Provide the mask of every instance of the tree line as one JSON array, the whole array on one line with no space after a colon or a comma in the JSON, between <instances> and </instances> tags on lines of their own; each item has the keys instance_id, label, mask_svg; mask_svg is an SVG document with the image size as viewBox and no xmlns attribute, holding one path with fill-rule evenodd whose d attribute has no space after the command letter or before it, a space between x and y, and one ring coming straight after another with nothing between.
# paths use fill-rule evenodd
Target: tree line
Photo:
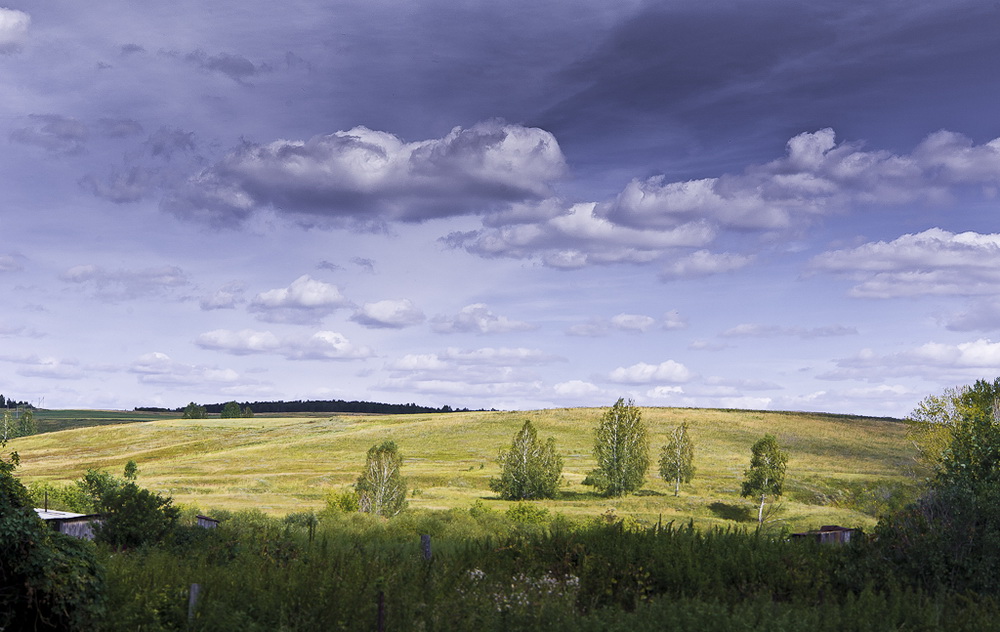
<instances>
[{"instance_id":1,"label":"tree line","mask_svg":"<svg viewBox=\"0 0 1000 632\"><path fill-rule=\"evenodd\" d=\"M235 403L243 410L248 409L255 414L270 413L303 413L307 412L336 413L388 414L404 414L470 412L469 408L453 408L448 405L437 407L420 406L414 403L396 404L366 401L328 400L300 400L288 401L278 400L276 401L230 402L199 405L204 408L205 414L222 414L226 406ZM173 409L154 407L135 407L136 412L184 412L188 407L180 407ZM198 405L193 402L187 406Z\"/></svg>"}]
</instances>

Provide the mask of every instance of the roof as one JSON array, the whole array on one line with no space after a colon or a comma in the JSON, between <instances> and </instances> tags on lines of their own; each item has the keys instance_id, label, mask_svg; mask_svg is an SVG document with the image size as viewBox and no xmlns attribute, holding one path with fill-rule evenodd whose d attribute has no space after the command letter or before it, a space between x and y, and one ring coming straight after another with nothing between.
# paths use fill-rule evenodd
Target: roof
<instances>
[{"instance_id":1,"label":"roof","mask_svg":"<svg viewBox=\"0 0 1000 632\"><path fill-rule=\"evenodd\" d=\"M48 510L40 508L34 508L34 510L39 517L43 520L58 520L63 521L70 520L83 519L97 517L97 514L83 514L53 510Z\"/></svg>"}]
</instances>

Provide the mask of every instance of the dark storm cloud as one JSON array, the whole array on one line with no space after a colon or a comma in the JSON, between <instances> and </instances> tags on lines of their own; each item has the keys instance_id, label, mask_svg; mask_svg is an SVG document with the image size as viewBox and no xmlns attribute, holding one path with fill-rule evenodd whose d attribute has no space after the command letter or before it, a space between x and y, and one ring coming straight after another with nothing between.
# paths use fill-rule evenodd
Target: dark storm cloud
<instances>
[{"instance_id":1,"label":"dark storm cloud","mask_svg":"<svg viewBox=\"0 0 1000 632\"><path fill-rule=\"evenodd\" d=\"M80 179L80 185L96 196L120 204L138 201L163 188L169 188L183 182L189 169L199 161L193 132L169 127L162 127L147 138L138 148L125 153L122 166L111 170L103 176L88 174ZM103 119L99 126L108 136L136 134L142 129L138 123L129 120L113 121ZM175 156L183 156L183 160L175 160Z\"/></svg>"},{"instance_id":2,"label":"dark storm cloud","mask_svg":"<svg viewBox=\"0 0 1000 632\"><path fill-rule=\"evenodd\" d=\"M887 144L913 142L899 132L948 128L975 135L996 134L993 122L960 115L960 109L940 107L944 93L984 105L1000 99L1000 83L995 81L993 66L1000 53L1000 9L992 4L965 1L917 4L896 2L871 3L807 4L780 1L752 3L652 3L613 27L591 52L552 78L566 96L532 121L562 137L572 134L578 142L565 144L572 162L577 152L615 137L632 139L633 151L621 155L622 162L668 164L681 175L759 159L763 138L833 125ZM884 126L883 116L893 110L907 110L908 126Z\"/></svg>"},{"instance_id":3,"label":"dark storm cloud","mask_svg":"<svg viewBox=\"0 0 1000 632\"><path fill-rule=\"evenodd\" d=\"M361 127L300 141L276 141L266 145L247 143L188 181L186 186L163 202L166 209L180 216L197 218L219 225L238 225L257 210L267 208L294 215L306 222L347 223L355 225L377 225L392 221L413 222L458 215L480 214L523 200L542 199L551 194L550 184L564 174L565 166L556 138L543 130L489 121L466 129L456 128L444 138L418 142L405 142L391 134Z\"/></svg>"}]
</instances>

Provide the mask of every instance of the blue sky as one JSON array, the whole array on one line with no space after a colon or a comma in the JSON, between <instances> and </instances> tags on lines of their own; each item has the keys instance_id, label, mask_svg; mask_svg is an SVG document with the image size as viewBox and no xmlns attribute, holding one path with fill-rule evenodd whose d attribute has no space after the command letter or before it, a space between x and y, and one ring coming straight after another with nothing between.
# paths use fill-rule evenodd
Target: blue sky
<instances>
[{"instance_id":1,"label":"blue sky","mask_svg":"<svg viewBox=\"0 0 1000 632\"><path fill-rule=\"evenodd\" d=\"M9 2L0 9L0 174L0 393L49 407L181 406L189 402L338 398L501 409L609 405L622 395L644 405L801 410L903 416L926 394L1000 373L999 101L1000 7L980 2L845 2L823 7L790 2L268 2L52 2Z\"/></svg>"}]
</instances>

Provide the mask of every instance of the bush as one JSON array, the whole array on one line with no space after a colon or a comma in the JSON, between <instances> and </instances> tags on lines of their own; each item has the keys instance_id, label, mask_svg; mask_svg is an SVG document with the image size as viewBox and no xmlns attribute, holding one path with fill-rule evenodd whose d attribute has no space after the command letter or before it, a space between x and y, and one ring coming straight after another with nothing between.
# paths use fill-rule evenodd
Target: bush
<instances>
[{"instance_id":1,"label":"bush","mask_svg":"<svg viewBox=\"0 0 1000 632\"><path fill-rule=\"evenodd\" d=\"M0 456L0 630L93 630L104 618L102 594L104 574L95 557L92 545L56 533L43 524L34 511L27 491L12 473L19 462L15 453L7 460Z\"/></svg>"}]
</instances>

